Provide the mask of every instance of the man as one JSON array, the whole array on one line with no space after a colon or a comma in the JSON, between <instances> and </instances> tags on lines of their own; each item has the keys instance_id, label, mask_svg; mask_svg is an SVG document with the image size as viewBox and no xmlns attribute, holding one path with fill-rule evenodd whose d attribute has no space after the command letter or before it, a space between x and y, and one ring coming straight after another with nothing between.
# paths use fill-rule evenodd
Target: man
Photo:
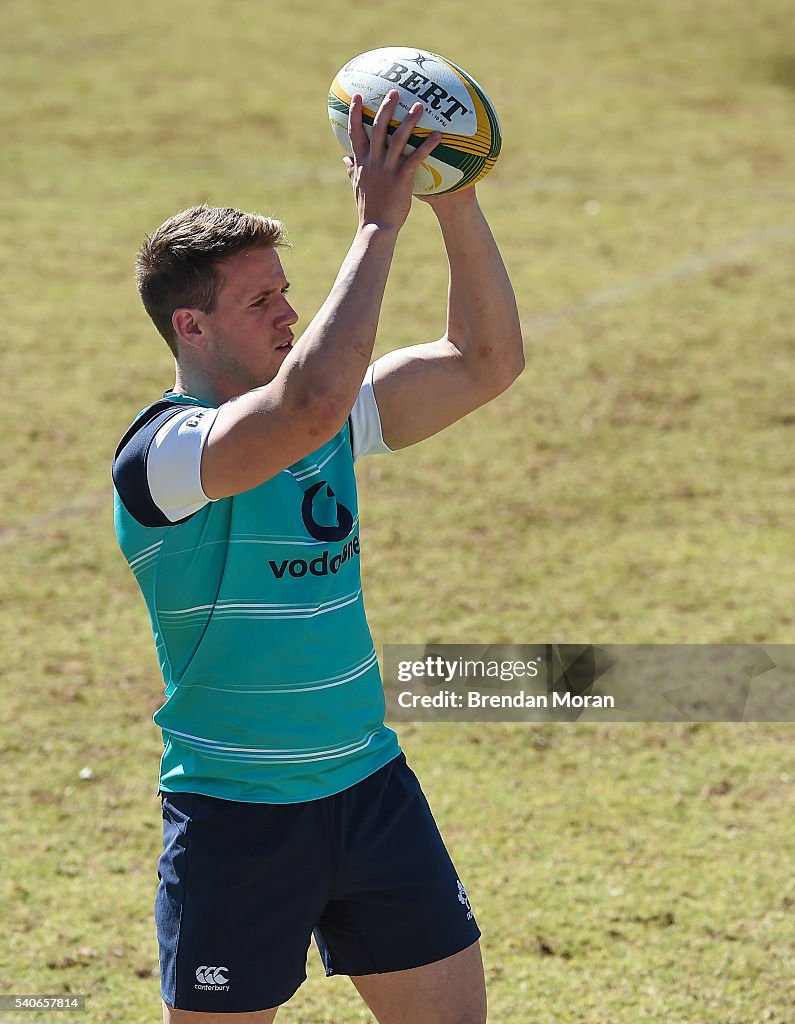
<instances>
[{"instance_id":1,"label":"man","mask_svg":"<svg viewBox=\"0 0 795 1024\"><path fill-rule=\"evenodd\" d=\"M513 290L473 189L428 200L439 220L450 263L447 333L441 340L396 351L369 366L382 299L398 234L409 212L414 171L439 142L436 132L409 157L402 154L423 109L416 103L389 143L387 129L399 97L392 91L377 111L369 143L363 128L361 96L351 98L349 172L358 209L358 230L330 294L296 346L291 329L298 319L286 296L288 285L276 250L283 241L280 222L230 209L192 208L163 223L138 254L138 282L145 307L176 355L175 388L137 417L119 445L114 463L118 539L146 598L166 687L165 702L155 716L165 743L160 776L165 836L156 906L165 1022L271 1021L304 980L306 952L313 929L328 973L347 973L381 1024L482 1024L487 1011L478 930L465 892L392 730L384 725L383 689L361 599L358 522L353 461L362 455L405 447L430 436L505 390L523 367L522 342Z\"/></svg>"}]
</instances>

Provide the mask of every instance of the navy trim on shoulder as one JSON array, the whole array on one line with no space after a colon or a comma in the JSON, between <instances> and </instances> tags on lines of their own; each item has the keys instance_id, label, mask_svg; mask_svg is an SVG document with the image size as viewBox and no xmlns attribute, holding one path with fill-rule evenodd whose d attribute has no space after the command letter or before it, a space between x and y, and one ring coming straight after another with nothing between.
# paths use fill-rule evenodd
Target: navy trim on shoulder
<instances>
[{"instance_id":1,"label":"navy trim on shoulder","mask_svg":"<svg viewBox=\"0 0 795 1024\"><path fill-rule=\"evenodd\" d=\"M159 429L174 416L184 411L185 405L173 403L167 400L160 400L148 408L136 418L119 443L114 458L112 472L115 487L127 511L144 527L161 527L174 525L153 501L148 483L146 462L150 447Z\"/></svg>"}]
</instances>

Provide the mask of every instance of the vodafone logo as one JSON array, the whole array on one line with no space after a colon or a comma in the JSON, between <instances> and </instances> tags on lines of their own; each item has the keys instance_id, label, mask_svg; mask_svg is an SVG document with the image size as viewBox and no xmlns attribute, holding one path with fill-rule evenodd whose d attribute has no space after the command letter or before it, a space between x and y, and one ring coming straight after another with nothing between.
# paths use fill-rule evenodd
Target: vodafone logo
<instances>
[{"instance_id":1,"label":"vodafone logo","mask_svg":"<svg viewBox=\"0 0 795 1024\"><path fill-rule=\"evenodd\" d=\"M194 987L200 990L213 990L228 991L229 988L227 971L230 969L225 966L211 967L213 966L200 965L195 972L197 983Z\"/></svg>"},{"instance_id":2,"label":"vodafone logo","mask_svg":"<svg viewBox=\"0 0 795 1024\"><path fill-rule=\"evenodd\" d=\"M288 572L291 577L336 575L345 563L360 555L359 534L352 534L354 523L353 513L338 500L332 487L323 479L310 487L304 494L301 507L301 516L308 534L316 540L327 543L345 542L336 553L326 550L312 560L298 559L269 560L269 565L275 578L282 581Z\"/></svg>"},{"instance_id":3,"label":"vodafone logo","mask_svg":"<svg viewBox=\"0 0 795 1024\"><path fill-rule=\"evenodd\" d=\"M311 487L305 492L301 509L302 518L306 529L313 538L325 542L337 542L349 536L353 525L353 516L349 509L337 501L335 493L324 479Z\"/></svg>"}]
</instances>

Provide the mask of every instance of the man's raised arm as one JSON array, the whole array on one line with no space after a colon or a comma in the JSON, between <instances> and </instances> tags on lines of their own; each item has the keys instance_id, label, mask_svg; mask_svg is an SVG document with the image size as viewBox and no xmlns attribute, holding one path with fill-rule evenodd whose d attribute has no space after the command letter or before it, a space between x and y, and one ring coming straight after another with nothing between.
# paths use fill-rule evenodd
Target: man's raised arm
<instances>
[{"instance_id":1,"label":"man's raised arm","mask_svg":"<svg viewBox=\"0 0 795 1024\"><path fill-rule=\"evenodd\" d=\"M318 448L342 428L360 389L371 356L384 291L397 236L409 212L414 171L439 142L436 132L407 157L402 150L423 109L418 103L395 134L396 146L387 145L387 127L397 104L397 92L388 93L375 118L369 143L363 127L361 95L352 97L349 123L353 157L346 161L357 204L359 221L356 236L329 296L272 381L229 400L220 407L202 455L201 476L204 493L211 498L223 497L251 489Z\"/></svg>"},{"instance_id":2,"label":"man's raised arm","mask_svg":"<svg viewBox=\"0 0 795 1024\"><path fill-rule=\"evenodd\" d=\"M524 367L523 343L514 292L495 241L473 188L424 200L432 207L440 223L450 266L447 331L441 340L397 350L379 359L375 365L374 384L385 444L394 449L406 447L431 436L498 395L514 381Z\"/></svg>"}]
</instances>

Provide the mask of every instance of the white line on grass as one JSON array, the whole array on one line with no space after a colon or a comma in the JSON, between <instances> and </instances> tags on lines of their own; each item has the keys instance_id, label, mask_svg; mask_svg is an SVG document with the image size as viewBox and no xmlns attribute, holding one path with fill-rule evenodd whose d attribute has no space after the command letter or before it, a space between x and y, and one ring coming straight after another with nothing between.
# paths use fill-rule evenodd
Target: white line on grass
<instances>
[{"instance_id":1,"label":"white line on grass","mask_svg":"<svg viewBox=\"0 0 795 1024\"><path fill-rule=\"evenodd\" d=\"M630 281L622 285L594 292L566 305L522 320L522 328L524 335L538 337L559 323L596 309L618 305L642 295L660 286L685 281L749 255L759 249L776 243L795 239L795 221L783 225L758 230L709 254L691 257L657 273Z\"/></svg>"}]
</instances>

